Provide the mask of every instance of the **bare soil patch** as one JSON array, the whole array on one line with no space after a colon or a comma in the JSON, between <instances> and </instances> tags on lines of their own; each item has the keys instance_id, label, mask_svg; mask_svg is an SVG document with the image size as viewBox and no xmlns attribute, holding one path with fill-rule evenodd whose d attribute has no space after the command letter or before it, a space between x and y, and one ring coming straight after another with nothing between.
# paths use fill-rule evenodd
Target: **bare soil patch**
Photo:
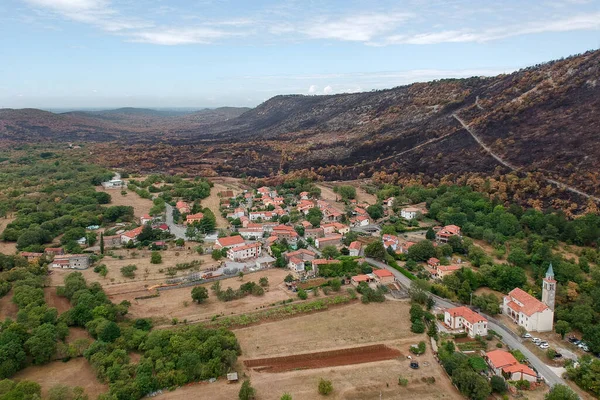
<instances>
[{"instance_id":1,"label":"bare soil patch","mask_svg":"<svg viewBox=\"0 0 600 400\"><path fill-rule=\"evenodd\" d=\"M61 314L66 311L67 311L72 307L68 299L57 295L55 287L45 287L44 290L44 296L47 306L56 308L59 314Z\"/></svg>"},{"instance_id":2,"label":"bare soil patch","mask_svg":"<svg viewBox=\"0 0 600 400\"><path fill-rule=\"evenodd\" d=\"M80 386L84 388L90 399L94 399L99 395L108 391L108 385L103 384L98 381L92 368L85 358L72 359L67 362L57 361L40 366L30 366L17 373L14 378L20 380L29 380L34 381L41 385L42 389L42 398L47 398L49 389L58 384L66 385L71 387Z\"/></svg>"},{"instance_id":3,"label":"bare soil patch","mask_svg":"<svg viewBox=\"0 0 600 400\"><path fill-rule=\"evenodd\" d=\"M14 255L17 251L16 242L12 242L0 241L0 253L8 255ZM0 218L0 233L2 233L8 224L9 224L16 219L12 217L7 218Z\"/></svg>"},{"instance_id":4,"label":"bare soil patch","mask_svg":"<svg viewBox=\"0 0 600 400\"><path fill-rule=\"evenodd\" d=\"M319 352L309 353L280 357L267 358L248 360L243 361L245 366L260 372L280 372L304 369L321 368L345 365L359 364L363 363L394 359L402 355L400 351L381 344Z\"/></svg>"},{"instance_id":5,"label":"bare soil patch","mask_svg":"<svg viewBox=\"0 0 600 400\"><path fill-rule=\"evenodd\" d=\"M117 205L126 206L132 206L134 209L134 216L138 218L145 214L149 213L150 209L153 205L152 201L148 199L144 199L140 197L134 192L128 189L125 189L128 195L124 196L121 194L121 190L115 189L105 189L101 186L97 186L95 191L101 192L105 192L111 195L111 201L110 205L119 206Z\"/></svg>"},{"instance_id":6,"label":"bare soil patch","mask_svg":"<svg viewBox=\"0 0 600 400\"><path fill-rule=\"evenodd\" d=\"M0 319L3 320L7 318L16 319L17 314L18 310L18 306L12 302L13 294L12 288L7 294L0 299Z\"/></svg>"},{"instance_id":7,"label":"bare soil patch","mask_svg":"<svg viewBox=\"0 0 600 400\"><path fill-rule=\"evenodd\" d=\"M79 327L70 327L69 330L69 334L66 340L68 344L74 342L79 339L88 339L92 341L94 340L87 330L83 328Z\"/></svg>"}]
</instances>

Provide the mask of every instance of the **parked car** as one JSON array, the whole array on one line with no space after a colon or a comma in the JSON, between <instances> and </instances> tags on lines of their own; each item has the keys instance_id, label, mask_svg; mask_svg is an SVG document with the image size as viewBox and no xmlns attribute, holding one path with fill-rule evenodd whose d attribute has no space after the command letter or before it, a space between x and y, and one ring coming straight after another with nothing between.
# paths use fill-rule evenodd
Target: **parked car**
<instances>
[{"instance_id":1,"label":"parked car","mask_svg":"<svg viewBox=\"0 0 600 400\"><path fill-rule=\"evenodd\" d=\"M584 352L589 352L590 350L588 346L586 345L585 344L582 348L582 350L586 351Z\"/></svg>"},{"instance_id":2,"label":"parked car","mask_svg":"<svg viewBox=\"0 0 600 400\"><path fill-rule=\"evenodd\" d=\"M547 349L549 348L549 344L545 343L543 343L538 346L542 349Z\"/></svg>"},{"instance_id":3,"label":"parked car","mask_svg":"<svg viewBox=\"0 0 600 400\"><path fill-rule=\"evenodd\" d=\"M410 364L410 368L413 369L419 369L419 365L417 361L411 361Z\"/></svg>"},{"instance_id":4,"label":"parked car","mask_svg":"<svg viewBox=\"0 0 600 400\"><path fill-rule=\"evenodd\" d=\"M578 341L579 340L575 337L573 336L569 336L571 337L568 337L568 341L572 343L574 343Z\"/></svg>"},{"instance_id":5,"label":"parked car","mask_svg":"<svg viewBox=\"0 0 600 400\"><path fill-rule=\"evenodd\" d=\"M558 358L562 358L562 354L558 353L555 353L554 357L555 359Z\"/></svg>"},{"instance_id":6,"label":"parked car","mask_svg":"<svg viewBox=\"0 0 600 400\"><path fill-rule=\"evenodd\" d=\"M586 347L586 344L582 341L578 343L577 346L582 349L584 348L582 347Z\"/></svg>"},{"instance_id":7,"label":"parked car","mask_svg":"<svg viewBox=\"0 0 600 400\"><path fill-rule=\"evenodd\" d=\"M528 339L533 337L532 336L532 335L528 333L526 333L521 337L526 338Z\"/></svg>"},{"instance_id":8,"label":"parked car","mask_svg":"<svg viewBox=\"0 0 600 400\"><path fill-rule=\"evenodd\" d=\"M534 337L533 339L532 337L532 342L536 344L539 344L542 340L536 337Z\"/></svg>"},{"instance_id":9,"label":"parked car","mask_svg":"<svg viewBox=\"0 0 600 400\"><path fill-rule=\"evenodd\" d=\"M549 344L548 343L547 341L542 341L538 343L538 346L545 345Z\"/></svg>"}]
</instances>

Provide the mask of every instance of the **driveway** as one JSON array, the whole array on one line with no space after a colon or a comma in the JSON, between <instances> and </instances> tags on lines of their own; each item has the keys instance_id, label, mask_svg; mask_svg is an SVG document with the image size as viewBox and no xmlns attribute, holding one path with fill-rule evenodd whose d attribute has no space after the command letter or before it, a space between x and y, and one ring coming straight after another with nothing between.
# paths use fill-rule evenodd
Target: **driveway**
<instances>
[{"instance_id":1,"label":"driveway","mask_svg":"<svg viewBox=\"0 0 600 400\"><path fill-rule=\"evenodd\" d=\"M175 235L176 239L187 239L186 234L186 227L182 225L175 224L173 218L173 208L170 204L166 203L166 218L165 222L168 226L171 234Z\"/></svg>"},{"instance_id":2,"label":"driveway","mask_svg":"<svg viewBox=\"0 0 600 400\"><path fill-rule=\"evenodd\" d=\"M512 331L490 317L486 316L488 319L488 327L492 329L502 336L502 340L512 349L518 349L525 355L531 364L546 381L551 386L558 384L566 384L564 380L547 365L523 345L520 338ZM398 282L399 282L408 289L412 281L395 269L384 263L371 258L366 258L367 263L382 269L386 269L393 273ZM451 302L434 295L430 295L435 299L437 305L446 308L456 307L462 304Z\"/></svg>"}]
</instances>

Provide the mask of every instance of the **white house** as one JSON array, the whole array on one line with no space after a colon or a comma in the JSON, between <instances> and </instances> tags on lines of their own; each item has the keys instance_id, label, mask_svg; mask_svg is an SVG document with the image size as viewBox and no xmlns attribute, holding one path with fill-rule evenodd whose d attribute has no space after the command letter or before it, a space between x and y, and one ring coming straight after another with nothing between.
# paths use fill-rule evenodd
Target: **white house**
<instances>
[{"instance_id":1,"label":"white house","mask_svg":"<svg viewBox=\"0 0 600 400\"><path fill-rule=\"evenodd\" d=\"M289 269L298 274L304 273L305 271L305 265L303 260L297 257L293 256L289 258L289 260L288 265Z\"/></svg>"},{"instance_id":2,"label":"white house","mask_svg":"<svg viewBox=\"0 0 600 400\"><path fill-rule=\"evenodd\" d=\"M112 180L106 182L102 182L102 186L106 189L119 189L124 188L126 187L126 183L120 179L110 179Z\"/></svg>"},{"instance_id":3,"label":"white house","mask_svg":"<svg viewBox=\"0 0 600 400\"><path fill-rule=\"evenodd\" d=\"M50 266L53 268L61 268L80 269L80 270L89 268L90 264L90 256L86 254L71 254L67 255L59 255L55 256Z\"/></svg>"},{"instance_id":4,"label":"white house","mask_svg":"<svg viewBox=\"0 0 600 400\"><path fill-rule=\"evenodd\" d=\"M239 228L238 231L243 238L247 240L254 239L252 240L257 240L262 238L263 236L263 230L262 225L261 227Z\"/></svg>"},{"instance_id":5,"label":"white house","mask_svg":"<svg viewBox=\"0 0 600 400\"><path fill-rule=\"evenodd\" d=\"M488 332L487 323L487 319L475 312L464 306L451 308L445 311L444 320L445 325L456 330L461 329L465 330L470 337L473 338L477 336L486 336Z\"/></svg>"},{"instance_id":6,"label":"white house","mask_svg":"<svg viewBox=\"0 0 600 400\"><path fill-rule=\"evenodd\" d=\"M352 256L358 256L360 255L361 247L362 247L361 243L357 241L352 241L354 242L351 242L348 248L349 250L349 255Z\"/></svg>"},{"instance_id":7,"label":"white house","mask_svg":"<svg viewBox=\"0 0 600 400\"><path fill-rule=\"evenodd\" d=\"M251 244L234 247L230 247L227 252L227 258L233 261L245 260L251 258L255 258L259 256L261 252L262 248L261 243L253 243Z\"/></svg>"},{"instance_id":8,"label":"white house","mask_svg":"<svg viewBox=\"0 0 600 400\"><path fill-rule=\"evenodd\" d=\"M503 313L510 317L517 325L524 327L527 331L542 332L547 332L553 330L554 302L556 285L551 264L543 281L542 297L548 304L537 299L526 292L519 288L514 289L503 299Z\"/></svg>"},{"instance_id":9,"label":"white house","mask_svg":"<svg viewBox=\"0 0 600 400\"><path fill-rule=\"evenodd\" d=\"M422 212L420 209L413 207L406 207L408 208L403 208L401 211L401 217L408 220L411 220L417 217Z\"/></svg>"}]
</instances>

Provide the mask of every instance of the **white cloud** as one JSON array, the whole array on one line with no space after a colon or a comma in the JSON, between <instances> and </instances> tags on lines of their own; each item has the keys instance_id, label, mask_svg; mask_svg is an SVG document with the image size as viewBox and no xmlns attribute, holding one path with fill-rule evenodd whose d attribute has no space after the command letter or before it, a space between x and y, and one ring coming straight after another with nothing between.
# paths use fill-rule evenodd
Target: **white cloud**
<instances>
[{"instance_id":1,"label":"white cloud","mask_svg":"<svg viewBox=\"0 0 600 400\"><path fill-rule=\"evenodd\" d=\"M333 88L332 87L328 85L329 86L324 87L323 92L326 95L331 94L333 92Z\"/></svg>"},{"instance_id":2,"label":"white cloud","mask_svg":"<svg viewBox=\"0 0 600 400\"><path fill-rule=\"evenodd\" d=\"M318 39L333 39L349 41L359 41L364 42L369 41L382 34L390 32L413 16L409 13L369 13L361 15L351 16L339 19L334 19L321 17L314 20L299 29L300 32L311 38Z\"/></svg>"},{"instance_id":3,"label":"white cloud","mask_svg":"<svg viewBox=\"0 0 600 400\"><path fill-rule=\"evenodd\" d=\"M189 28L177 29L166 28L162 29L148 30L132 33L130 41L135 42L148 43L162 45L202 44L208 44L218 39L233 35L233 34L223 30L208 28Z\"/></svg>"},{"instance_id":4,"label":"white cloud","mask_svg":"<svg viewBox=\"0 0 600 400\"><path fill-rule=\"evenodd\" d=\"M315 94L317 92L318 88L318 86L314 85L310 85L309 90L308 88L308 93L311 94Z\"/></svg>"}]
</instances>

